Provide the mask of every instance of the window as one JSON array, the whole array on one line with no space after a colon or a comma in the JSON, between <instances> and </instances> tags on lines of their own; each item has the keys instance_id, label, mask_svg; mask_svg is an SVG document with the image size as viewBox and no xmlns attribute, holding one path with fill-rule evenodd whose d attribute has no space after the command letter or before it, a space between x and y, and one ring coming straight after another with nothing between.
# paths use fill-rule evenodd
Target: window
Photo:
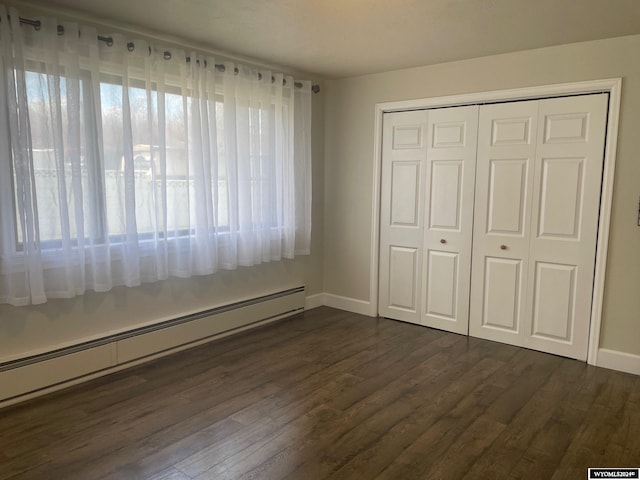
<instances>
[{"instance_id":1,"label":"window","mask_svg":"<svg viewBox=\"0 0 640 480\"><path fill-rule=\"evenodd\" d=\"M230 64L216 64L214 59L138 42L134 44L114 35L109 42L100 41L94 29L63 23L61 36L55 22L45 19L39 31L21 26L0 6L0 67L11 74L0 81L5 105L0 104L0 212L0 301L20 305L80 294L87 289L105 291L116 285L136 285L169 277L199 275L308 253L310 234L310 83L301 81L296 89L293 78Z\"/></svg>"}]
</instances>

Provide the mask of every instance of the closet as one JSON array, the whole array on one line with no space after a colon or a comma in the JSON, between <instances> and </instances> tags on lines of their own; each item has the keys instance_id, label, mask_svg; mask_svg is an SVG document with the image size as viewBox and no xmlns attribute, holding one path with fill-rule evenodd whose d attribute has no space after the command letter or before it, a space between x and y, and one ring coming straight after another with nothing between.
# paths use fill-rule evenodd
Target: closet
<instances>
[{"instance_id":1,"label":"closet","mask_svg":"<svg viewBox=\"0 0 640 480\"><path fill-rule=\"evenodd\" d=\"M608 94L590 94L556 98L389 113L384 113L382 147L379 283L379 314L386 317L586 360L593 284L608 99Z\"/></svg>"}]
</instances>

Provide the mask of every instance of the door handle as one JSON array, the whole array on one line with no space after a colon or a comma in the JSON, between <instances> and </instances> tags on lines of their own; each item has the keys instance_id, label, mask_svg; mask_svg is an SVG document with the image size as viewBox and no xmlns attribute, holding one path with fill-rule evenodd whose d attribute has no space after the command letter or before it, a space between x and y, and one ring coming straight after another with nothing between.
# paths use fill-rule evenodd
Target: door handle
<instances>
[{"instance_id":1,"label":"door handle","mask_svg":"<svg viewBox=\"0 0 640 480\"><path fill-rule=\"evenodd\" d=\"M445 239L440 239L440 243L442 244L446 244L447 243Z\"/></svg>"},{"instance_id":2,"label":"door handle","mask_svg":"<svg viewBox=\"0 0 640 480\"><path fill-rule=\"evenodd\" d=\"M500 249L503 250L507 250L507 245L503 245L505 244L501 245L500 244Z\"/></svg>"}]
</instances>

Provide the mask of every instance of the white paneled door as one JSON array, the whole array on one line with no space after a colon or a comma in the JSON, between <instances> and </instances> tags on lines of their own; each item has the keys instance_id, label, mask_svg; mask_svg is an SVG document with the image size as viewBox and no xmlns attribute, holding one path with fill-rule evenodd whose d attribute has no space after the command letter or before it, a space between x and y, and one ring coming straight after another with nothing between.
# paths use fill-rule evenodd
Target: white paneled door
<instances>
[{"instance_id":1,"label":"white paneled door","mask_svg":"<svg viewBox=\"0 0 640 480\"><path fill-rule=\"evenodd\" d=\"M424 173L426 161L427 141L427 111L422 111L390 113L384 114L383 135L383 154L381 192L380 269L379 314L386 317L417 323L420 321L420 296L422 279L421 268L423 253L423 229L425 185Z\"/></svg>"},{"instance_id":2,"label":"white paneled door","mask_svg":"<svg viewBox=\"0 0 640 480\"><path fill-rule=\"evenodd\" d=\"M435 110L391 113L384 116L383 135L383 154L381 190L380 286L379 311L381 315L463 334L468 334L468 317L476 146L477 138L478 105Z\"/></svg>"},{"instance_id":3,"label":"white paneled door","mask_svg":"<svg viewBox=\"0 0 640 480\"><path fill-rule=\"evenodd\" d=\"M599 94L486 106L481 109L479 125L472 277L470 305L470 334L476 336L579 359L586 360L594 273L608 96Z\"/></svg>"},{"instance_id":4,"label":"white paneled door","mask_svg":"<svg viewBox=\"0 0 640 480\"><path fill-rule=\"evenodd\" d=\"M479 123L473 245L473 256L470 309L470 335L512 344L521 345L526 315L526 304L530 234L531 201L536 139L538 101L485 105L480 112Z\"/></svg>"},{"instance_id":5,"label":"white paneled door","mask_svg":"<svg viewBox=\"0 0 640 480\"><path fill-rule=\"evenodd\" d=\"M421 324L462 334L468 334L469 296L473 218L473 206L478 115L479 106L469 106L429 110L428 118L424 238L423 287Z\"/></svg>"},{"instance_id":6,"label":"white paneled door","mask_svg":"<svg viewBox=\"0 0 640 480\"><path fill-rule=\"evenodd\" d=\"M379 313L383 316L575 358L586 360L591 310L608 101L607 93L384 114L383 124L380 241Z\"/></svg>"},{"instance_id":7,"label":"white paneled door","mask_svg":"<svg viewBox=\"0 0 640 480\"><path fill-rule=\"evenodd\" d=\"M544 100L539 103L537 147L535 163L528 279L527 320L525 327L524 345L534 349L585 360L587 352L594 275L608 98L605 94Z\"/></svg>"}]
</instances>

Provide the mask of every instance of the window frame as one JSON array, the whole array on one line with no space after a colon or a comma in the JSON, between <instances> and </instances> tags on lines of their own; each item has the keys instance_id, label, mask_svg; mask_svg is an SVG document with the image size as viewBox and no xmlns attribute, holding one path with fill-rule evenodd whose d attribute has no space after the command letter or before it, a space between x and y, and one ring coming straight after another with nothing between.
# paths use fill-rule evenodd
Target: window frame
<instances>
[{"instance_id":1,"label":"window frame","mask_svg":"<svg viewBox=\"0 0 640 480\"><path fill-rule=\"evenodd\" d=\"M90 186L90 194L93 200L90 230L97 233L84 236L84 242L93 246L118 247L126 243L126 233L109 233L105 158L100 153L100 145L93 143L84 145L85 159L92 155L95 161L87 162L87 174L91 177ZM81 128L84 139L87 130L102 131L105 124L98 125L96 119L101 118L104 105L100 91L97 96L100 100L99 105L94 104L95 97L92 92L96 85L100 88L104 83L124 88L117 80L122 78L117 67L110 66L108 62L101 62L98 79L93 79L90 71L81 64L79 77L85 122ZM18 210L18 193L14 162L9 161L10 174L8 182L11 187L11 196L13 203L11 210L11 218L6 223L13 226L13 244L11 249L16 258L23 257L25 250L23 227ZM137 232L138 244L143 254L146 246L159 240L174 243L179 247L195 235L195 228L184 228L171 232L166 229L158 232L150 231ZM225 175L216 179L217 185L210 188L220 191L220 181L226 185L227 210L227 224L213 226L209 234L218 236L219 241L223 242L234 233L238 233L239 225L234 232L231 223L229 173L225 164ZM71 238L70 245L66 245L62 237L38 241L38 248L43 256L54 255L66 246L76 249L80 247L81 242L78 236ZM47 76L53 75L46 72L45 61L38 59L36 49L30 49L24 72ZM175 94L193 100L198 98L191 95L192 91L183 93L176 75L167 74L164 80L165 94ZM129 68L128 73L133 82L128 88L141 88L136 85L144 85L144 69ZM266 113L275 124L277 117L274 110L276 104L272 101L268 108L259 108L257 115L260 119ZM213 102L218 116L218 105L224 106L223 94L219 90L220 85L216 84L215 98L206 98L207 103ZM276 213L266 227L275 232L282 229ZM289 113L289 104L283 101L282 110L283 124ZM266 179L262 175L255 179L252 172L250 180L251 184L262 182ZM212 206L216 218L220 218L219 204L216 200ZM157 92L157 81L152 81L152 89ZM0 213L0 217L6 216L9 209L4 209ZM216 139L222 138L226 140L226 135L218 133ZM186 182L193 182L193 176L185 177ZM95 138L98 142L102 140L102 133ZM33 162L33 147L29 153ZM267 185L274 180L267 178ZM219 158L219 165L225 161ZM274 168L278 166L274 158ZM220 114L224 119L224 111ZM266 228L263 224L258 228ZM266 155L259 154L258 158ZM118 173L123 174L119 168ZM61 72L61 77L66 78Z\"/></svg>"}]
</instances>

